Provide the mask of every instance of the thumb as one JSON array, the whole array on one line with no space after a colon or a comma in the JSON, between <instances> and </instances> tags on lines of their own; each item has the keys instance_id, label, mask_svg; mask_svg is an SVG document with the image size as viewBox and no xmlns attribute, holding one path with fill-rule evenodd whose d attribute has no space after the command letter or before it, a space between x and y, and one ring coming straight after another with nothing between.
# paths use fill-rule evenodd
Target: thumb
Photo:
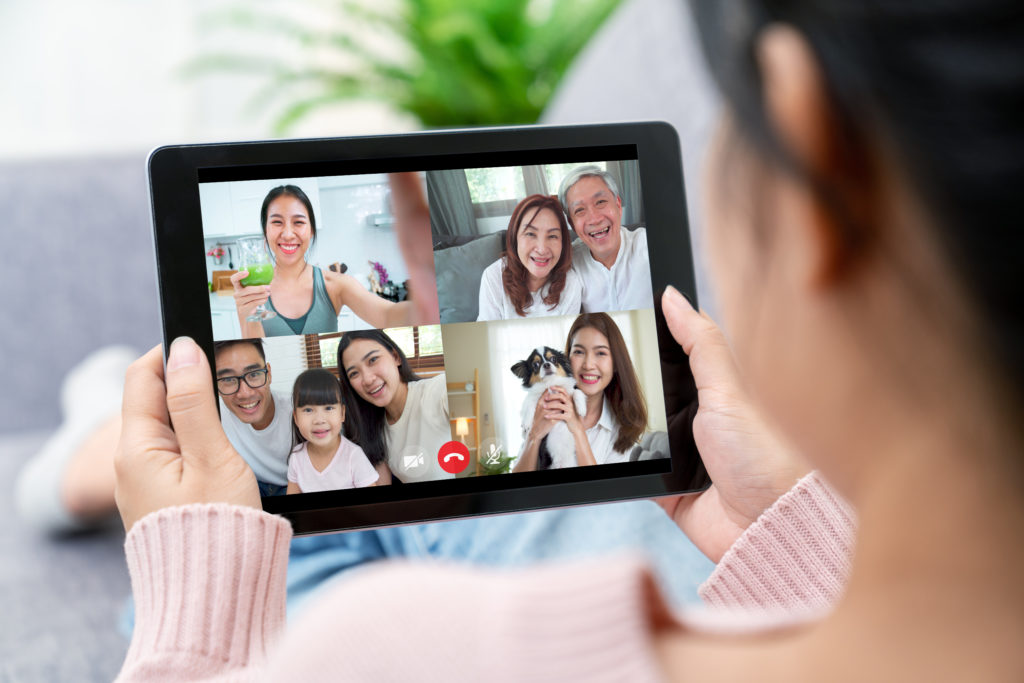
<instances>
[{"instance_id":1,"label":"thumb","mask_svg":"<svg viewBox=\"0 0 1024 683\"><path fill-rule=\"evenodd\" d=\"M183 458L198 460L215 467L233 451L221 426L216 407L216 398L212 389L212 378L208 360L198 345L189 337L178 337L171 345L166 369L167 407Z\"/></svg>"},{"instance_id":2,"label":"thumb","mask_svg":"<svg viewBox=\"0 0 1024 683\"><path fill-rule=\"evenodd\" d=\"M732 352L720 328L706 315L697 312L678 290L669 285L662 298L663 310L668 328L689 358L691 370L698 389L717 389L732 393L741 387L741 382Z\"/></svg>"}]
</instances>

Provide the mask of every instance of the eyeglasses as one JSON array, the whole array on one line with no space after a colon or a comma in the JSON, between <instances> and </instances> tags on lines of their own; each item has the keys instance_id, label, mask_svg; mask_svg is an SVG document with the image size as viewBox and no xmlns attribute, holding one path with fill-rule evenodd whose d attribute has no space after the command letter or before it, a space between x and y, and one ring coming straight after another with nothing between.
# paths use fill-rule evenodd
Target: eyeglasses
<instances>
[{"instance_id":1,"label":"eyeglasses","mask_svg":"<svg viewBox=\"0 0 1024 683\"><path fill-rule=\"evenodd\" d=\"M227 376L217 378L216 383L218 391L222 396L227 396L232 395L238 392L240 388L240 381L243 380L247 386L253 389L257 389L266 385L269 370L266 367L262 369L250 371L240 376Z\"/></svg>"}]
</instances>

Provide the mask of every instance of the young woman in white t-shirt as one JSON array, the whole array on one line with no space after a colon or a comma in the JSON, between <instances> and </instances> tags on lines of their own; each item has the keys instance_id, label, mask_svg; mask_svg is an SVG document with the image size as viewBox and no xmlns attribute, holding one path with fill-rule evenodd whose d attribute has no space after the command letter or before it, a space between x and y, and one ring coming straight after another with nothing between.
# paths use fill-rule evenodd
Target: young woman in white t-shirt
<instances>
[{"instance_id":1,"label":"young woman in white t-shirt","mask_svg":"<svg viewBox=\"0 0 1024 683\"><path fill-rule=\"evenodd\" d=\"M586 395L587 409L585 417L579 417L568 391L561 387L554 387L538 402L533 421L514 472L536 470L540 442L560 420L566 423L574 437L578 465L606 464L625 461L647 427L648 416L646 401L622 334L611 317L604 313L590 313L577 316L567 335L566 350L577 386Z\"/></svg>"},{"instance_id":2,"label":"young woman in white t-shirt","mask_svg":"<svg viewBox=\"0 0 1024 683\"><path fill-rule=\"evenodd\" d=\"M411 368L403 352L387 334L378 329L345 332L339 341L338 358L343 398L351 410L360 443L380 476L378 485L452 478L453 474L443 471L437 460L438 450L452 439L449 414L446 379L444 373L422 380Z\"/></svg>"},{"instance_id":3,"label":"young woman in white t-shirt","mask_svg":"<svg viewBox=\"0 0 1024 683\"><path fill-rule=\"evenodd\" d=\"M503 256L483 271L480 288L478 321L513 319L528 317L577 314L581 311L582 286L575 271L571 270L572 260L571 237L565 217L557 198L536 194L525 198L514 208L506 235L506 247Z\"/></svg>"},{"instance_id":4,"label":"young woman in white t-shirt","mask_svg":"<svg viewBox=\"0 0 1024 683\"><path fill-rule=\"evenodd\" d=\"M293 415L293 445L288 464L286 494L372 486L377 483L379 475L359 446L342 434L345 421L345 410L339 381L330 371L320 368L303 371L295 380L292 393Z\"/></svg>"}]
</instances>

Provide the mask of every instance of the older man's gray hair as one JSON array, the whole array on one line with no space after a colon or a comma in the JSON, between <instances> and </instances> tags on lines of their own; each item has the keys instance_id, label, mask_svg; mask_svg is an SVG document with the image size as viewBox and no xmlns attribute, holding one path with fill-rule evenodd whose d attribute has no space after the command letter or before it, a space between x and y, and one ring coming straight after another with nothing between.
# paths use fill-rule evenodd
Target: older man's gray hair
<instances>
[{"instance_id":1,"label":"older man's gray hair","mask_svg":"<svg viewBox=\"0 0 1024 683\"><path fill-rule=\"evenodd\" d=\"M584 165L574 169L564 177L559 187L558 196L560 202L566 214L569 215L569 209L566 196L569 189L577 183L580 179L587 177L597 177L603 180L607 187L612 191L616 198L621 198L617 182L612 175L608 172L595 165Z\"/></svg>"}]
</instances>

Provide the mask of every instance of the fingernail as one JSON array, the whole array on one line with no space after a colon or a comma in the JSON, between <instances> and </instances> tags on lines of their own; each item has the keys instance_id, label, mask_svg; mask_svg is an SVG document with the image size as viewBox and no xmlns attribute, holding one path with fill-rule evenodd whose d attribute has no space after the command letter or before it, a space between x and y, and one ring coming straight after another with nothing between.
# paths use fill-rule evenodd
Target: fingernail
<instances>
[{"instance_id":1,"label":"fingernail","mask_svg":"<svg viewBox=\"0 0 1024 683\"><path fill-rule=\"evenodd\" d=\"M691 310L695 310L689 299L673 286L671 284L666 288L664 296L668 303L673 305Z\"/></svg>"},{"instance_id":2,"label":"fingernail","mask_svg":"<svg viewBox=\"0 0 1024 683\"><path fill-rule=\"evenodd\" d=\"M171 344L167 367L168 372L199 364L201 351L197 344L190 337L178 337Z\"/></svg>"}]
</instances>

